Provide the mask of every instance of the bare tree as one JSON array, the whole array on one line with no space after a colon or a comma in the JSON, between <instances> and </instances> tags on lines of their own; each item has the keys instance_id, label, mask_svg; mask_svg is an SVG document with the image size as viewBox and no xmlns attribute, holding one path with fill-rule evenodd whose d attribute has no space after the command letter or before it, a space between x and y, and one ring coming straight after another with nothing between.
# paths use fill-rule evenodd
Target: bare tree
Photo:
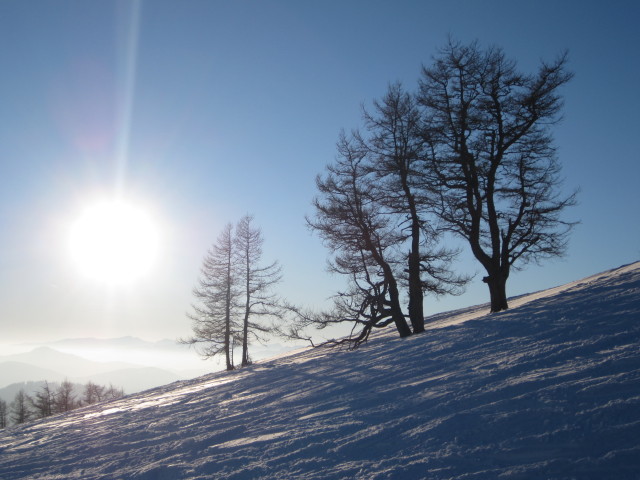
<instances>
[{"instance_id":1,"label":"bare tree","mask_svg":"<svg viewBox=\"0 0 640 480\"><path fill-rule=\"evenodd\" d=\"M85 385L83 391L83 403L86 405L90 405L102 401L105 397L105 387L94 383L92 381L88 381Z\"/></svg>"},{"instance_id":2,"label":"bare tree","mask_svg":"<svg viewBox=\"0 0 640 480\"><path fill-rule=\"evenodd\" d=\"M44 385L40 387L40 390L36 392L34 397L28 397L30 403L39 418L44 418L52 415L54 411L54 406L55 396L47 380Z\"/></svg>"},{"instance_id":3,"label":"bare tree","mask_svg":"<svg viewBox=\"0 0 640 480\"><path fill-rule=\"evenodd\" d=\"M192 308L193 312L188 314L192 322L193 336L179 341L186 344L194 345L201 356L208 358L221 354L225 355L227 370L233 370L234 366L232 357L234 333L239 331L238 311L237 258L234 252L234 245L233 224L227 224L215 243L204 258L198 285L193 291L196 301Z\"/></svg>"},{"instance_id":4,"label":"bare tree","mask_svg":"<svg viewBox=\"0 0 640 480\"><path fill-rule=\"evenodd\" d=\"M328 174L324 177L318 176L316 181L320 196L314 200L315 216L307 219L308 226L318 233L333 254L333 259L329 264L330 271L346 275L350 278L350 287L336 296L336 307L332 313L322 315L316 323L320 326L338 322L352 322L363 327L362 331L352 333L348 340L356 345L365 340L371 328L394 323L401 337L409 336L411 332L401 307L400 294L393 264L395 260L393 249L399 243L395 227L383 212L383 208L375 194L372 175L363 165L365 153L343 134L338 143L338 157L335 163L327 166Z\"/></svg>"},{"instance_id":5,"label":"bare tree","mask_svg":"<svg viewBox=\"0 0 640 480\"><path fill-rule=\"evenodd\" d=\"M237 223L234 246L237 258L239 280L244 298L242 329L242 358L241 365L245 366L250 364L248 349L250 342L250 335L257 339L261 339L260 334L269 333L272 329L263 323L254 321L255 318L280 318L282 314L282 308L276 296L271 288L281 280L281 269L277 261L267 265L261 265L263 238L261 229L253 225L253 216L246 215Z\"/></svg>"},{"instance_id":6,"label":"bare tree","mask_svg":"<svg viewBox=\"0 0 640 480\"><path fill-rule=\"evenodd\" d=\"M54 397L54 409L56 413L62 413L70 411L77 408L76 396L74 392L74 385L67 379L65 379L56 390Z\"/></svg>"},{"instance_id":7,"label":"bare tree","mask_svg":"<svg viewBox=\"0 0 640 480\"><path fill-rule=\"evenodd\" d=\"M102 397L106 400L112 400L122 398L125 394L123 388L120 388L114 387L111 383L108 388L104 391L104 397Z\"/></svg>"},{"instance_id":8,"label":"bare tree","mask_svg":"<svg viewBox=\"0 0 640 480\"><path fill-rule=\"evenodd\" d=\"M3 429L7 427L8 423L8 407L6 401L0 399L0 429Z\"/></svg>"},{"instance_id":9,"label":"bare tree","mask_svg":"<svg viewBox=\"0 0 640 480\"><path fill-rule=\"evenodd\" d=\"M378 190L381 199L389 213L398 216L398 223L401 231L400 240L409 242L406 266L402 273L406 273L409 298L408 312L414 334L424 331L424 316L423 297L425 292L439 295L460 293L468 278L451 273L450 264L458 252L438 246L438 241L441 233L432 214L430 185L422 180L427 146L422 134L420 112L414 96L405 91L400 84L391 84L381 101L375 101L373 112L364 111L366 138L361 133L356 134L359 149L365 152L371 172L376 180L373 184Z\"/></svg>"},{"instance_id":10,"label":"bare tree","mask_svg":"<svg viewBox=\"0 0 640 480\"><path fill-rule=\"evenodd\" d=\"M563 55L552 63L542 63L535 74L527 75L519 72L514 61L507 59L500 48L481 49L476 42L466 45L450 40L431 65L423 68L419 98L423 111L423 134L429 149L425 180L438 188L437 213L450 231L456 233L468 242L475 257L488 273L483 280L489 287L492 313L507 309L506 282L511 270L529 262L560 255L565 251L569 232L573 224L562 219L560 214L575 202L576 193L562 194L558 163L550 128L558 122L563 103L558 90L572 78L572 74L566 71L567 55Z\"/></svg>"},{"instance_id":11,"label":"bare tree","mask_svg":"<svg viewBox=\"0 0 640 480\"><path fill-rule=\"evenodd\" d=\"M22 389L17 392L11 404L11 419L14 424L21 424L27 422L31 418L32 414L28 404L28 396Z\"/></svg>"}]
</instances>

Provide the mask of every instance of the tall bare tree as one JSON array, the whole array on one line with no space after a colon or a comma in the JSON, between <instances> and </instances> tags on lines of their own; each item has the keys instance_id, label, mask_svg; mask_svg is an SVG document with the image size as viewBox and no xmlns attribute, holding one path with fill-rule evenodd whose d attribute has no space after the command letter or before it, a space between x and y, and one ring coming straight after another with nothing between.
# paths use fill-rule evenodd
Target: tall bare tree
<instances>
[{"instance_id":1,"label":"tall bare tree","mask_svg":"<svg viewBox=\"0 0 640 480\"><path fill-rule=\"evenodd\" d=\"M273 329L263 323L266 318L280 318L282 314L282 308L273 290L273 286L281 280L281 269L277 261L266 265L262 265L262 246L264 242L261 229L253 225L254 217L246 214L237 224L236 229L234 246L237 259L239 287L244 297L244 311L242 323L242 355L241 366L250 364L248 349L250 342L250 336L260 340L260 334L267 334ZM262 322L254 320L261 318Z\"/></svg>"},{"instance_id":2,"label":"tall bare tree","mask_svg":"<svg viewBox=\"0 0 640 480\"><path fill-rule=\"evenodd\" d=\"M420 112L414 96L405 91L400 83L390 85L381 101L375 101L373 111L364 111L365 136L356 132L359 149L365 153L372 174L376 180L373 185L388 212L399 217L400 241L409 242L406 266L401 273L406 273L409 300L408 311L414 334L424 331L424 293L429 292L437 295L461 293L467 279L451 272L450 265L457 252L439 246L438 241L441 233L437 225L437 220L432 214L430 185L424 182L422 174L426 159L426 143L422 134Z\"/></svg>"},{"instance_id":3,"label":"tall bare tree","mask_svg":"<svg viewBox=\"0 0 640 480\"><path fill-rule=\"evenodd\" d=\"M567 56L563 55L551 63L542 63L536 73L528 75L518 71L514 61L508 59L500 48L481 49L477 42L466 45L450 40L434 59L432 66L424 67L420 84L419 100L423 108L423 134L428 146L429 164L425 181L438 188L437 213L448 229L467 240L475 257L488 273L483 280L489 287L492 313L507 309L506 283L512 268L518 268L529 262L560 255L565 251L572 223L562 219L561 213L575 202L576 193L562 194L560 170L550 128L559 121L563 102L558 90L573 77L566 69Z\"/></svg>"},{"instance_id":4,"label":"tall bare tree","mask_svg":"<svg viewBox=\"0 0 640 480\"><path fill-rule=\"evenodd\" d=\"M237 257L234 253L234 242L233 225L229 223L223 229L216 242L210 249L204 259L198 284L193 291L196 301L192 307L193 312L188 314L192 322L193 335L179 342L195 346L199 354L206 358L221 354L225 356L227 370L233 370L234 366L232 354L234 333L239 330L238 311L238 298Z\"/></svg>"},{"instance_id":5,"label":"tall bare tree","mask_svg":"<svg viewBox=\"0 0 640 480\"><path fill-rule=\"evenodd\" d=\"M333 254L333 258L329 265L330 271L347 275L350 279L350 287L336 296L336 308L333 313L322 315L317 323L322 326L327 323L350 322L362 326L362 330L354 333L347 339L357 345L365 340L372 328L394 323L400 336L409 336L411 332L402 310L399 287L393 264L396 260L394 249L398 242L398 236L395 228L376 195L372 175L365 165L365 152L358 148L357 142L349 139L343 134L338 143L338 156L335 163L327 166L328 173L323 177L319 175L316 180L319 196L314 200L315 216L307 219L309 226L318 233Z\"/></svg>"}]
</instances>

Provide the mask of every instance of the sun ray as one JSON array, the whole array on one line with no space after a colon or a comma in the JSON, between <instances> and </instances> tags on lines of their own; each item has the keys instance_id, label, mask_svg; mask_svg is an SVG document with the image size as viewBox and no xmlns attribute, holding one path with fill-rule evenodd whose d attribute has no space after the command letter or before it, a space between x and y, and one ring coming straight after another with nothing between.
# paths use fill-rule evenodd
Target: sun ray
<instances>
[{"instance_id":1,"label":"sun ray","mask_svg":"<svg viewBox=\"0 0 640 480\"><path fill-rule=\"evenodd\" d=\"M142 0L134 0L120 5L126 10L119 14L120 25L118 38L122 39L119 48L120 58L120 71L118 77L118 110L116 148L115 156L116 166L116 191L118 195L123 193L126 174L129 158L133 113L134 96L136 81L138 46Z\"/></svg>"}]
</instances>

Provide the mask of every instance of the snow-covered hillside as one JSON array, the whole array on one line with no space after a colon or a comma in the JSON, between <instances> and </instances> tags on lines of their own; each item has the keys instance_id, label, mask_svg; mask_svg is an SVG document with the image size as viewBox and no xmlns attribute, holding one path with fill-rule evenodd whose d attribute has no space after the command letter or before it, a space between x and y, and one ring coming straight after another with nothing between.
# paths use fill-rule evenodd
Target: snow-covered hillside
<instances>
[{"instance_id":1,"label":"snow-covered hillside","mask_svg":"<svg viewBox=\"0 0 640 480\"><path fill-rule=\"evenodd\" d=\"M188 381L180 382L0 432L0 479L340 479L640 479L640 262L561 287L512 300L511 310L489 316L484 308L472 308L431 318L432 326L424 335L400 339L390 332L378 335L357 351L306 350L231 372L220 372Z\"/></svg>"}]
</instances>

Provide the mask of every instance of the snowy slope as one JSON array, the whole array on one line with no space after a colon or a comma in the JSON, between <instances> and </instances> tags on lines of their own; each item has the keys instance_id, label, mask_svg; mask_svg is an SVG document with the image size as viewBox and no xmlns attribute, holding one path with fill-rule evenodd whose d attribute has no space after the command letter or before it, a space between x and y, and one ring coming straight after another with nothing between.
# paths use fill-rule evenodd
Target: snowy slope
<instances>
[{"instance_id":1,"label":"snowy slope","mask_svg":"<svg viewBox=\"0 0 640 480\"><path fill-rule=\"evenodd\" d=\"M476 307L431 318L431 329L423 335L400 339L390 332L377 336L357 351L306 350L232 372L220 372L188 381L178 382L108 403L100 404L0 433L0 479L7 479L330 479L635 479L640 478L640 262L562 287L515 299L511 311L490 315Z\"/></svg>"}]
</instances>

